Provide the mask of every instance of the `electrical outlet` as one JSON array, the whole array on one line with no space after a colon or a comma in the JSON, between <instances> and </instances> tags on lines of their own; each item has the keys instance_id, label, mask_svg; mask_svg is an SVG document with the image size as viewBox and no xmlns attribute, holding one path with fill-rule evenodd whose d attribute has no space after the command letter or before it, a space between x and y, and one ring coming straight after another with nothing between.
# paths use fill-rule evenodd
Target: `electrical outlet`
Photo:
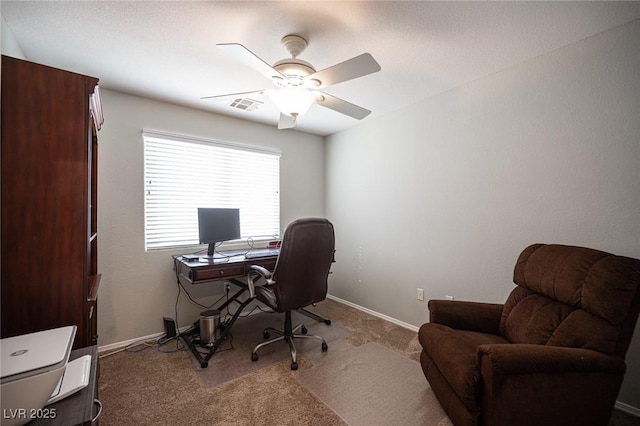
<instances>
[{"instance_id":1,"label":"electrical outlet","mask_svg":"<svg viewBox=\"0 0 640 426\"><path fill-rule=\"evenodd\" d=\"M447 300L453 300L455 299L454 296L448 295L446 295L445 298Z\"/></svg>"},{"instance_id":2,"label":"electrical outlet","mask_svg":"<svg viewBox=\"0 0 640 426\"><path fill-rule=\"evenodd\" d=\"M422 301L424 300L424 290L420 288L417 288L417 300Z\"/></svg>"}]
</instances>

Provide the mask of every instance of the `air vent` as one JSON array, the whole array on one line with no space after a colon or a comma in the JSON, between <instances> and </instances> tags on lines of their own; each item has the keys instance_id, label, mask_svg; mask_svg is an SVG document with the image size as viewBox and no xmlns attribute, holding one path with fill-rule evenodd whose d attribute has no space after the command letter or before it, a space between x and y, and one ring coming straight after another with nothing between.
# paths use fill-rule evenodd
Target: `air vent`
<instances>
[{"instance_id":1,"label":"air vent","mask_svg":"<svg viewBox=\"0 0 640 426\"><path fill-rule=\"evenodd\" d=\"M229 104L230 107L239 109L247 111L251 111L257 109L263 102L258 101L248 98L237 98L232 101Z\"/></svg>"}]
</instances>

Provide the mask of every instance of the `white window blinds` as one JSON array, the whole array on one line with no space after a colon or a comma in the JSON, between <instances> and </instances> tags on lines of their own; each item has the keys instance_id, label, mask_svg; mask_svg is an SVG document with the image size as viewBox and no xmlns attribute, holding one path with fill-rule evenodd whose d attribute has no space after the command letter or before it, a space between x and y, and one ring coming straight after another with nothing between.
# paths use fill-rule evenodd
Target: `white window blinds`
<instances>
[{"instance_id":1,"label":"white window blinds","mask_svg":"<svg viewBox=\"0 0 640 426\"><path fill-rule=\"evenodd\" d=\"M197 207L240 208L241 238L272 238L280 234L279 153L258 148L148 131L144 131L145 195L145 246L146 250L195 245L199 244L198 230Z\"/></svg>"}]
</instances>

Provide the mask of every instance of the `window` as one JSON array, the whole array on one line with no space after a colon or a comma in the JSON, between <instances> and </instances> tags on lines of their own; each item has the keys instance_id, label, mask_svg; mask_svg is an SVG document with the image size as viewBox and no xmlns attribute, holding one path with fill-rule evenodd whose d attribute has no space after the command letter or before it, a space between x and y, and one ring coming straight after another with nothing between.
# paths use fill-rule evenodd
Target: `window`
<instances>
[{"instance_id":1,"label":"window","mask_svg":"<svg viewBox=\"0 0 640 426\"><path fill-rule=\"evenodd\" d=\"M148 131L144 131L145 225L145 246L147 250L198 245L198 230L197 207L209 207L240 208L241 239L273 238L280 235L279 152L260 148Z\"/></svg>"}]
</instances>

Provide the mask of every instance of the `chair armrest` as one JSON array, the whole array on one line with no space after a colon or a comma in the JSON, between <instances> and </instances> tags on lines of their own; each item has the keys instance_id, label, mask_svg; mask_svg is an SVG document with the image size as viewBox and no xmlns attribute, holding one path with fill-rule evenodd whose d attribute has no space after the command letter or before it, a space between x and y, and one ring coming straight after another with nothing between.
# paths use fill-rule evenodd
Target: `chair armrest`
<instances>
[{"instance_id":1,"label":"chair armrest","mask_svg":"<svg viewBox=\"0 0 640 426\"><path fill-rule=\"evenodd\" d=\"M626 368L624 360L616 356L604 354L590 349L574 348L528 344L487 344L478 346L477 353L478 363L484 371L491 371L493 376L515 374L519 375L526 374L586 372L611 373L624 373Z\"/></svg>"},{"instance_id":2,"label":"chair armrest","mask_svg":"<svg viewBox=\"0 0 640 426\"><path fill-rule=\"evenodd\" d=\"M257 265L251 265L247 273L247 282L251 298L255 297L255 285L254 278L258 278L262 277L266 280L267 284L273 284L276 282L272 280L272 273L265 268L261 266Z\"/></svg>"},{"instance_id":3,"label":"chair armrest","mask_svg":"<svg viewBox=\"0 0 640 426\"><path fill-rule=\"evenodd\" d=\"M503 304L496 304L462 301L440 300L429 300L428 305L430 313L430 322L444 325L456 329L460 329L494 334L498 334L498 331L503 308Z\"/></svg>"}]
</instances>

